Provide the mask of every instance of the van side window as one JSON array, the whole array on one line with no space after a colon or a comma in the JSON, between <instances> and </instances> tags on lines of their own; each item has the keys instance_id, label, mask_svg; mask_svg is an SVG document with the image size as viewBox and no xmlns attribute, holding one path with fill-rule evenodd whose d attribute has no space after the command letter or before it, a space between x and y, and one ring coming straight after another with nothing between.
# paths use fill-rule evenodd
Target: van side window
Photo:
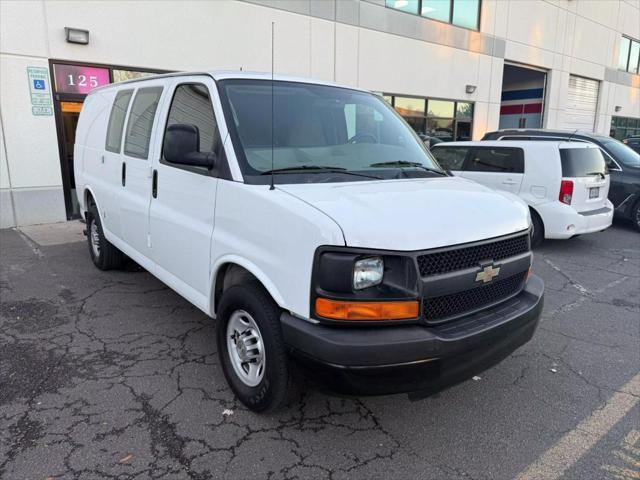
<instances>
[{"instance_id":1,"label":"van side window","mask_svg":"<svg viewBox=\"0 0 640 480\"><path fill-rule=\"evenodd\" d=\"M108 151L116 153L120 153L122 139L122 135L126 114L132 94L133 90L122 90L117 93L110 113L106 137L105 148Z\"/></svg>"},{"instance_id":2,"label":"van side window","mask_svg":"<svg viewBox=\"0 0 640 480\"><path fill-rule=\"evenodd\" d=\"M471 159L466 169L467 171L506 173L524 173L524 155L522 149L518 148L504 147L475 147L472 153Z\"/></svg>"},{"instance_id":3,"label":"van side window","mask_svg":"<svg viewBox=\"0 0 640 480\"><path fill-rule=\"evenodd\" d=\"M171 104L165 129L174 124L188 124L197 126L199 134L199 152L215 152L219 138L212 104L209 95L207 87L201 84L181 84L176 89Z\"/></svg>"},{"instance_id":4,"label":"van side window","mask_svg":"<svg viewBox=\"0 0 640 480\"><path fill-rule=\"evenodd\" d=\"M431 152L435 157L439 164L445 169L454 171L463 169L463 166L469 147L439 147L432 148Z\"/></svg>"},{"instance_id":5,"label":"van side window","mask_svg":"<svg viewBox=\"0 0 640 480\"><path fill-rule=\"evenodd\" d=\"M148 159L150 139L156 111L162 91L163 87L150 87L139 89L136 93L128 120L124 149L124 153L130 156L143 159Z\"/></svg>"}]
</instances>

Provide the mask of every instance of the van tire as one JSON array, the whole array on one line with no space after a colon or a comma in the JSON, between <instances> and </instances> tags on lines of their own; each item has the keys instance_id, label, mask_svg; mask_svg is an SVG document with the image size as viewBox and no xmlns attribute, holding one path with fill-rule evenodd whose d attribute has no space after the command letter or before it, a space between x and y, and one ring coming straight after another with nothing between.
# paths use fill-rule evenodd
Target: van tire
<instances>
[{"instance_id":1,"label":"van tire","mask_svg":"<svg viewBox=\"0 0 640 480\"><path fill-rule=\"evenodd\" d=\"M87 234L88 245L90 256L95 266L101 270L117 269L122 267L125 259L124 254L106 239L96 205L90 205L86 216ZM94 242L97 241L97 249Z\"/></svg>"},{"instance_id":2,"label":"van tire","mask_svg":"<svg viewBox=\"0 0 640 480\"><path fill-rule=\"evenodd\" d=\"M532 222L532 230L530 236L531 247L534 248L540 246L545 237L544 236L544 225L538 213L533 210L530 210Z\"/></svg>"},{"instance_id":3,"label":"van tire","mask_svg":"<svg viewBox=\"0 0 640 480\"><path fill-rule=\"evenodd\" d=\"M289 361L283 338L280 320L281 310L261 285L257 281L244 284L234 285L224 291L218 310L216 332L219 357L226 380L237 397L246 407L255 412L273 411L284 405L291 396L292 389L291 372ZM249 386L241 378L235 369L232 358L233 352L228 351L230 347L227 333L230 320L240 314L248 314L259 330L264 357L264 364L262 377L257 385Z\"/></svg>"}]
</instances>

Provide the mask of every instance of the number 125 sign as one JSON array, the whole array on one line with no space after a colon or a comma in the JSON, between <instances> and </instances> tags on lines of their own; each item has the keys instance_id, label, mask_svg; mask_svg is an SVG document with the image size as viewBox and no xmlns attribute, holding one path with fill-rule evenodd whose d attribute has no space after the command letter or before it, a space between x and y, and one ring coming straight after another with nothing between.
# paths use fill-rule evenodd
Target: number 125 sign
<instances>
[{"instance_id":1,"label":"number 125 sign","mask_svg":"<svg viewBox=\"0 0 640 480\"><path fill-rule=\"evenodd\" d=\"M109 73L109 69L105 68L76 65L70 65L54 64L54 72L56 91L60 93L67 93L84 94L88 93L95 88L110 83Z\"/></svg>"}]
</instances>

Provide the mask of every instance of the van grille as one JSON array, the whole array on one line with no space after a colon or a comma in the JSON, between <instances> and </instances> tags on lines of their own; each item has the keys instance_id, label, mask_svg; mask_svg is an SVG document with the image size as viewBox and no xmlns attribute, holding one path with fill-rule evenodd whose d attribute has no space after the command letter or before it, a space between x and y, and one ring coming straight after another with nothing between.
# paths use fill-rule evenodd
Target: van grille
<instances>
[{"instance_id":1,"label":"van grille","mask_svg":"<svg viewBox=\"0 0 640 480\"><path fill-rule=\"evenodd\" d=\"M529 250L529 235L525 234L518 236L493 242L477 245L421 255L417 259L420 272L422 276L436 275L478 266L480 262L491 260L495 261L528 252Z\"/></svg>"},{"instance_id":2,"label":"van grille","mask_svg":"<svg viewBox=\"0 0 640 480\"><path fill-rule=\"evenodd\" d=\"M423 319L429 323L437 323L437 321L443 319L467 312L479 309L506 299L516 294L523 288L526 278L527 272L525 271L500 280L494 281L489 284L452 294L436 297L423 299Z\"/></svg>"}]
</instances>

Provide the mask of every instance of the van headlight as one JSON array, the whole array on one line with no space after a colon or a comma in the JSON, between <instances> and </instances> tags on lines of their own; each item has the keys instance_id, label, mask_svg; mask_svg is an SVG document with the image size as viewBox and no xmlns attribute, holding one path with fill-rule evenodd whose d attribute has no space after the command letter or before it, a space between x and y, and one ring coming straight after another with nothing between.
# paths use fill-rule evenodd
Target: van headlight
<instances>
[{"instance_id":1,"label":"van headlight","mask_svg":"<svg viewBox=\"0 0 640 480\"><path fill-rule=\"evenodd\" d=\"M382 283L384 272L384 262L382 257L369 257L357 261L354 263L353 276L353 288L356 290L360 290L377 285Z\"/></svg>"}]
</instances>

